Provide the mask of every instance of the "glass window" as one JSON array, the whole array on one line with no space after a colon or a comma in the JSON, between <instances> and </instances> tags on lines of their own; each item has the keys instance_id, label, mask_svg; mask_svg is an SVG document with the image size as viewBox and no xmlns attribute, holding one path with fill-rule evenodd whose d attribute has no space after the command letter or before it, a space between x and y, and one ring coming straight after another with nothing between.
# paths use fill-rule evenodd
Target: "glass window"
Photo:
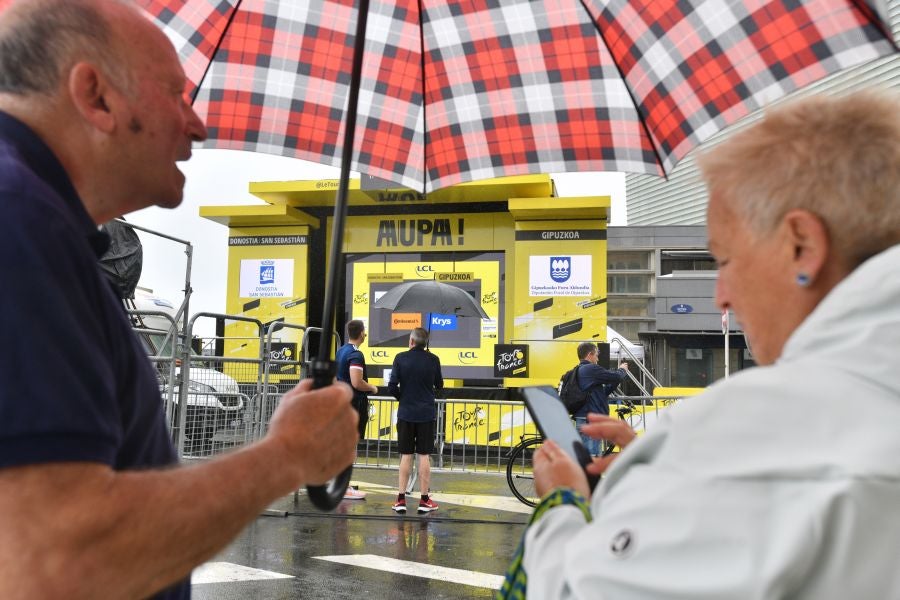
<instances>
[{"instance_id":1,"label":"glass window","mask_svg":"<svg viewBox=\"0 0 900 600\"><path fill-rule=\"evenodd\" d=\"M713 380L713 353L711 349L693 348L689 349L681 348L673 348L670 352L672 375L672 385L679 387L707 387Z\"/></svg>"},{"instance_id":2,"label":"glass window","mask_svg":"<svg viewBox=\"0 0 900 600\"><path fill-rule=\"evenodd\" d=\"M608 270L645 270L650 268L649 252L645 251L614 251L608 253Z\"/></svg>"},{"instance_id":3,"label":"glass window","mask_svg":"<svg viewBox=\"0 0 900 600\"><path fill-rule=\"evenodd\" d=\"M699 271L716 270L717 266L711 255L706 251L667 251L663 250L661 255L660 274L665 275L671 274L675 271Z\"/></svg>"},{"instance_id":4,"label":"glass window","mask_svg":"<svg viewBox=\"0 0 900 600\"><path fill-rule=\"evenodd\" d=\"M640 339L638 333L642 331L641 327L646 325L646 323L635 321L616 321L610 320L609 326L628 340L634 343L639 343Z\"/></svg>"},{"instance_id":5,"label":"glass window","mask_svg":"<svg viewBox=\"0 0 900 600\"><path fill-rule=\"evenodd\" d=\"M645 317L649 316L648 300L644 299L608 299L608 317Z\"/></svg>"},{"instance_id":6,"label":"glass window","mask_svg":"<svg viewBox=\"0 0 900 600\"><path fill-rule=\"evenodd\" d=\"M650 293L650 285L651 275L613 275L608 275L608 293L631 294L645 294Z\"/></svg>"}]
</instances>

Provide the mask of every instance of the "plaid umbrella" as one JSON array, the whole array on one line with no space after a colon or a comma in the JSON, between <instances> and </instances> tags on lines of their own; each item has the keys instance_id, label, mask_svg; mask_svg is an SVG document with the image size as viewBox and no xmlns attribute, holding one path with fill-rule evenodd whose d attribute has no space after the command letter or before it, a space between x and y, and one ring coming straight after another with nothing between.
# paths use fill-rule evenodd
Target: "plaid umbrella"
<instances>
[{"instance_id":1,"label":"plaid umbrella","mask_svg":"<svg viewBox=\"0 0 900 600\"><path fill-rule=\"evenodd\" d=\"M424 192L461 182L499 176L566 171L623 171L664 175L691 149L723 127L791 91L838 70L894 52L887 29L863 0L370 0L351 169ZM339 165L358 15L354 0L138 0L176 44L185 67L197 111L208 123L210 138L206 146L281 154L335 166Z\"/></svg>"},{"instance_id":2,"label":"plaid umbrella","mask_svg":"<svg viewBox=\"0 0 900 600\"><path fill-rule=\"evenodd\" d=\"M138 0L175 43L189 79L193 104L208 126L210 146L281 154L341 167L321 323L332 324L350 169L426 192L470 180L538 172L610 170L664 174L695 145L764 103L837 70L894 52L884 25L864 0L362 0L354 0ZM339 503L352 476L350 467L326 486L307 486L313 504L328 511ZM323 337L312 371L316 388L330 384L334 373L329 336Z\"/></svg>"}]
</instances>

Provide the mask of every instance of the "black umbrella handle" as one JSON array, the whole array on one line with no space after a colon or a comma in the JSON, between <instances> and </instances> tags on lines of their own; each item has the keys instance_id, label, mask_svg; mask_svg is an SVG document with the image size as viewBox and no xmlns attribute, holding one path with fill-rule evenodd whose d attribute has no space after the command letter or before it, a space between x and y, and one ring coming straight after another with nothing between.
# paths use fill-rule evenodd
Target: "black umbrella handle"
<instances>
[{"instance_id":1,"label":"black umbrella handle","mask_svg":"<svg viewBox=\"0 0 900 600\"><path fill-rule=\"evenodd\" d=\"M352 474L352 463L335 478L321 486L307 485L308 496L313 505L324 511L331 511L342 501L350 482ZM318 389L332 385L335 371L333 361L327 360L316 360L312 362L313 389Z\"/></svg>"}]
</instances>

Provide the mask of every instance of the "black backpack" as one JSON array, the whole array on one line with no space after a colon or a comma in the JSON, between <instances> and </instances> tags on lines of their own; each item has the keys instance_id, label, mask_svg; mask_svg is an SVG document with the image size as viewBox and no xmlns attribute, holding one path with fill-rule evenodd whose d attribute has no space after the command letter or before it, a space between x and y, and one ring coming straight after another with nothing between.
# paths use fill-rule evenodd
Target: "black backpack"
<instances>
[{"instance_id":1,"label":"black backpack","mask_svg":"<svg viewBox=\"0 0 900 600\"><path fill-rule=\"evenodd\" d=\"M565 406L570 415L573 415L586 405L591 388L582 391L578 382L577 372L580 364L565 373L561 378L558 389L560 399Z\"/></svg>"}]
</instances>

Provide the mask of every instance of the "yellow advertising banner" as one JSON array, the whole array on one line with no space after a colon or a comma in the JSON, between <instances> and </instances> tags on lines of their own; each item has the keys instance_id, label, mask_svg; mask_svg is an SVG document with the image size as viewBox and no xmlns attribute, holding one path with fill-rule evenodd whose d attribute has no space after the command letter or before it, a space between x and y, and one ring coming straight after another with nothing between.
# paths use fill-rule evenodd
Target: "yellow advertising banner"
<instances>
[{"instance_id":1,"label":"yellow advertising banner","mask_svg":"<svg viewBox=\"0 0 900 600\"><path fill-rule=\"evenodd\" d=\"M381 399L369 398L368 421L363 439L386 441L397 441L396 428L396 413L399 402L392 399Z\"/></svg>"},{"instance_id":2,"label":"yellow advertising banner","mask_svg":"<svg viewBox=\"0 0 900 600\"><path fill-rule=\"evenodd\" d=\"M528 343L530 348L529 378L522 380L508 380L509 385L528 385L534 383L556 384L563 372L578 362L576 350L578 343L585 341L606 342L606 259L606 223L578 221L538 220L515 222L515 265L513 333L509 341L513 343Z\"/></svg>"},{"instance_id":3,"label":"yellow advertising banner","mask_svg":"<svg viewBox=\"0 0 900 600\"><path fill-rule=\"evenodd\" d=\"M467 251L505 250L509 247L513 225L512 217L507 213L466 213L453 215L441 214L348 216L342 251L346 253L391 252L418 252ZM327 232L331 231L331 218L328 218Z\"/></svg>"},{"instance_id":4,"label":"yellow advertising banner","mask_svg":"<svg viewBox=\"0 0 900 600\"><path fill-rule=\"evenodd\" d=\"M264 325L282 319L296 325L305 325L307 320L309 227L304 226L257 228L232 228L229 235L226 313L255 319ZM251 322L229 321L225 327L225 357L258 359L260 355L260 325ZM287 348L296 356L302 337L302 330L285 328L278 333L278 341L283 349ZM273 377L276 382L287 377L297 378L296 374ZM238 382L249 381L250 375L239 375ZM249 369L239 369L240 374L250 373ZM257 374L252 372L252 379L256 380Z\"/></svg>"},{"instance_id":5,"label":"yellow advertising banner","mask_svg":"<svg viewBox=\"0 0 900 600\"><path fill-rule=\"evenodd\" d=\"M452 402L447 404L444 426L445 443L472 444L487 446L511 446L520 442L523 436L538 435L536 428L523 405L502 405L473 402Z\"/></svg>"}]
</instances>

